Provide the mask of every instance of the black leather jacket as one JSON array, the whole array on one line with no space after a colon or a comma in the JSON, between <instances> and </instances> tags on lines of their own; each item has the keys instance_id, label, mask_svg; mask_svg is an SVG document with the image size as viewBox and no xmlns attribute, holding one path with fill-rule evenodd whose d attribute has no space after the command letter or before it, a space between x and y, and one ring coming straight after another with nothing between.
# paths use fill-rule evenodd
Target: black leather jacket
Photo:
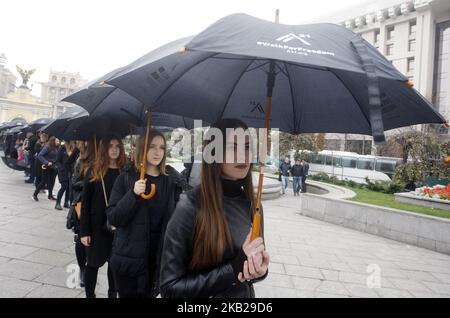
<instances>
[{"instance_id":1,"label":"black leather jacket","mask_svg":"<svg viewBox=\"0 0 450 318\"><path fill-rule=\"evenodd\" d=\"M181 298L211 297L232 298L249 298L255 296L253 286L254 281L243 283L239 282L233 270L232 261L240 251L251 226L250 203L244 196L238 197L224 197L223 204L232 238L233 244L233 252L228 248L224 251L223 264L200 272L193 272L189 266L192 257L193 243L193 234L199 199L199 188L197 187L182 196L168 225L165 236L161 262L160 284L162 297ZM260 227L263 229L263 220ZM264 279L268 274L258 280Z\"/></svg>"}]
</instances>

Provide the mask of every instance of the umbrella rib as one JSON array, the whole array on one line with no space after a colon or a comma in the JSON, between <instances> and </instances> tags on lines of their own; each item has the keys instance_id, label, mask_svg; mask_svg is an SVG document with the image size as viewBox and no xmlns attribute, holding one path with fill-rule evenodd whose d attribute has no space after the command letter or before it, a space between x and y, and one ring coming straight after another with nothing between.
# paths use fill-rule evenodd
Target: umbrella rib
<instances>
[{"instance_id":1,"label":"umbrella rib","mask_svg":"<svg viewBox=\"0 0 450 318\"><path fill-rule=\"evenodd\" d=\"M350 94L354 100L357 105L358 105L357 109L359 109L366 120L368 124L370 129L371 129L370 119L369 119L361 108L360 104L357 99L354 95L352 91L348 88L347 84L343 81L339 75L335 73L332 69L329 69L330 72L339 79L339 80L344 86Z\"/></svg>"},{"instance_id":2,"label":"umbrella rib","mask_svg":"<svg viewBox=\"0 0 450 318\"><path fill-rule=\"evenodd\" d=\"M207 52L210 54L204 58L188 67L188 68L173 80L171 84L167 86L155 100L154 105L156 105L160 99L173 85L189 71L196 66L208 59L221 53L213 53ZM157 107L155 107L154 110L157 110Z\"/></svg>"},{"instance_id":3,"label":"umbrella rib","mask_svg":"<svg viewBox=\"0 0 450 318\"><path fill-rule=\"evenodd\" d=\"M222 117L224 113L228 103L233 93L236 86L237 86L240 81L242 77L247 71L250 66L256 59L256 56L255 58L250 61L250 62L246 67L243 72L242 71L238 78L235 82L231 89L229 94L225 102L219 117L216 119L218 120Z\"/></svg>"},{"instance_id":4,"label":"umbrella rib","mask_svg":"<svg viewBox=\"0 0 450 318\"><path fill-rule=\"evenodd\" d=\"M286 63L283 63L285 68L286 73L285 75L287 76L289 84L291 96L292 101L293 115L294 129L294 133L298 132L297 131L296 113L295 109L295 101L294 97L292 84L291 79ZM303 117L300 117L300 122L302 118Z\"/></svg>"}]
</instances>

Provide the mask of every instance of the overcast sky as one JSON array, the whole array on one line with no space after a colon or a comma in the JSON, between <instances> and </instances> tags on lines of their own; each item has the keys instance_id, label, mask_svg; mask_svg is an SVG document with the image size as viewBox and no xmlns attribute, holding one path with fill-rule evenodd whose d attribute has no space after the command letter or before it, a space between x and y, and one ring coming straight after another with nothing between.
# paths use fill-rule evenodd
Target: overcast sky
<instances>
[{"instance_id":1,"label":"overcast sky","mask_svg":"<svg viewBox=\"0 0 450 318\"><path fill-rule=\"evenodd\" d=\"M275 9L280 9L280 22L287 24L299 24L306 23L324 16L328 16L343 9L353 7L375 1L363 0L268 0L191 0L187 1L177 0L128 0L124 1L112 0L2 0L0 4L0 53L5 53L8 60L7 67L17 75L15 64L27 69L36 68L36 72L31 79L31 83L48 80L49 69L78 72L86 79L91 80L102 75L115 68L125 65L144 54L172 40L197 33L224 16L235 13L245 13L267 20L274 20ZM34 84L33 94L40 94L40 85Z\"/></svg>"}]
</instances>

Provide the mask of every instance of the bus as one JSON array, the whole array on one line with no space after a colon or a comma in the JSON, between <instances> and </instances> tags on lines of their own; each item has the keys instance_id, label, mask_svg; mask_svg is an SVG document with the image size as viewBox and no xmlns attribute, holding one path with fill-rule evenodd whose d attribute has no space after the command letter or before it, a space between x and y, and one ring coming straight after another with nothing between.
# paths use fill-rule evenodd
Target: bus
<instances>
[{"instance_id":1,"label":"bus","mask_svg":"<svg viewBox=\"0 0 450 318\"><path fill-rule=\"evenodd\" d=\"M402 162L401 158L383 157L368 155L362 155L352 152L323 150L317 153L306 151L301 152L306 155L309 165L309 174L314 174L322 172L335 177L341 180L352 180L358 183L366 183L366 177L373 181L387 181L391 180L396 169Z\"/></svg>"}]
</instances>

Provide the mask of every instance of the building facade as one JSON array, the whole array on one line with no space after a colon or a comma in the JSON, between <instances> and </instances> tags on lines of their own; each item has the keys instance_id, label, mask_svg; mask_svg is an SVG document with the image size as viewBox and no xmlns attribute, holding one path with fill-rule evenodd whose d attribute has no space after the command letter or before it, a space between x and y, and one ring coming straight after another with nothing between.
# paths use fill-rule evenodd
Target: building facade
<instances>
[{"instance_id":1,"label":"building facade","mask_svg":"<svg viewBox=\"0 0 450 318\"><path fill-rule=\"evenodd\" d=\"M319 22L331 22L339 24L359 34L378 49L398 70L413 81L415 89L425 96L446 119L450 121L450 0L378 0L365 2L363 5L335 14L331 17L322 18ZM334 134L327 134L326 139L328 149L344 150L362 152L361 147L368 142L371 149L370 153L375 154L371 136ZM386 137L399 131L416 129L417 130L437 132L445 140L450 138L448 129L441 125L418 125L386 132Z\"/></svg>"},{"instance_id":2,"label":"building facade","mask_svg":"<svg viewBox=\"0 0 450 318\"><path fill-rule=\"evenodd\" d=\"M88 82L78 74L65 72L51 71L49 75L49 82L41 83L42 87L41 97L33 96L29 88L21 86L16 88L17 77L6 67L6 58L4 54L0 54L0 123L7 122L15 118L19 117L24 119L28 122L41 118L55 118L65 111L71 105L60 101L63 98L72 93L81 86Z\"/></svg>"},{"instance_id":3,"label":"building facade","mask_svg":"<svg viewBox=\"0 0 450 318\"><path fill-rule=\"evenodd\" d=\"M58 116L65 111L68 105L60 100L71 94L87 82L80 74L76 73L71 73L63 71L58 71L50 70L48 82L40 82L42 88L41 93L41 102L52 105L54 110L53 118Z\"/></svg>"}]
</instances>

